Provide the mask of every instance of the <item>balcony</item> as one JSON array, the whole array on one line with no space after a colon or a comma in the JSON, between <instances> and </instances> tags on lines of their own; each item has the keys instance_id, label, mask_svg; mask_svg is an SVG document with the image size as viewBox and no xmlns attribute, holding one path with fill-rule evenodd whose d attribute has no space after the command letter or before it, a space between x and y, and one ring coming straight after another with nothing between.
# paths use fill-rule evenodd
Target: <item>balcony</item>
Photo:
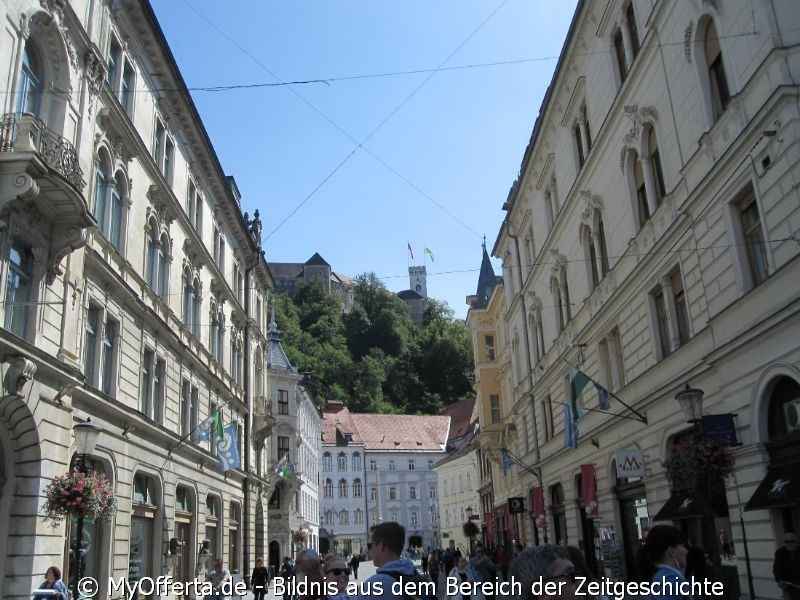
<instances>
[{"instance_id":1,"label":"balcony","mask_svg":"<svg viewBox=\"0 0 800 600\"><path fill-rule=\"evenodd\" d=\"M47 279L50 284L60 272L60 262L68 253L86 244L87 228L96 224L91 214L84 192L86 185L75 147L33 115L7 113L0 120L0 210L9 209L19 211L27 223L36 223L44 239L38 245L49 245Z\"/></svg>"}]
</instances>

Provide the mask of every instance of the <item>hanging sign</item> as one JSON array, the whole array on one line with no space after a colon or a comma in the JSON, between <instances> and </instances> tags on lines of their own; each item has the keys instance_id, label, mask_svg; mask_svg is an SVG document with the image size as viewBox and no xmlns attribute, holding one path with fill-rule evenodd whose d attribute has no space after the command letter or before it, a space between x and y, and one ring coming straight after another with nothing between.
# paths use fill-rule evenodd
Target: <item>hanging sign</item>
<instances>
[{"instance_id":1,"label":"hanging sign","mask_svg":"<svg viewBox=\"0 0 800 600\"><path fill-rule=\"evenodd\" d=\"M644 455L642 450L632 449L617 450L615 453L615 459L618 478L645 477Z\"/></svg>"}]
</instances>

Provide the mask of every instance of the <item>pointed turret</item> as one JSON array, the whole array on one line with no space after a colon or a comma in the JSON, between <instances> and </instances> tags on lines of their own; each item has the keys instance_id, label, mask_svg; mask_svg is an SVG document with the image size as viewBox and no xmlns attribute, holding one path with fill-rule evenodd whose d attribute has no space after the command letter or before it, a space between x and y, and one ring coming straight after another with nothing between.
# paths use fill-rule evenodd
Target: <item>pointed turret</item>
<instances>
[{"instance_id":1,"label":"pointed turret","mask_svg":"<svg viewBox=\"0 0 800 600\"><path fill-rule=\"evenodd\" d=\"M482 262L478 282L476 294L469 298L469 304L474 308L485 308L491 296L494 288L498 281L498 277L494 273L490 258L486 246L486 240L485 235L482 244Z\"/></svg>"},{"instance_id":2,"label":"pointed turret","mask_svg":"<svg viewBox=\"0 0 800 600\"><path fill-rule=\"evenodd\" d=\"M270 369L282 369L292 372L297 372L296 368L292 366L281 344L281 334L277 327L275 316L275 302L273 298L271 313L267 337L268 343L267 364Z\"/></svg>"}]
</instances>

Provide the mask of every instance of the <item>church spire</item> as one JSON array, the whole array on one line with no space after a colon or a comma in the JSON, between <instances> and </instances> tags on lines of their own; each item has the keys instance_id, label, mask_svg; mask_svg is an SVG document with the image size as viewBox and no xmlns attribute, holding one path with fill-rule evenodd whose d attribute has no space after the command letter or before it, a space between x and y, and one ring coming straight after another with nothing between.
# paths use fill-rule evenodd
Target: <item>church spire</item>
<instances>
[{"instance_id":1,"label":"church spire","mask_svg":"<svg viewBox=\"0 0 800 600\"><path fill-rule=\"evenodd\" d=\"M487 305L498 279L494 272L486 246L486 238L484 235L482 245L482 260L475 299L471 305L475 308L483 308Z\"/></svg>"}]
</instances>

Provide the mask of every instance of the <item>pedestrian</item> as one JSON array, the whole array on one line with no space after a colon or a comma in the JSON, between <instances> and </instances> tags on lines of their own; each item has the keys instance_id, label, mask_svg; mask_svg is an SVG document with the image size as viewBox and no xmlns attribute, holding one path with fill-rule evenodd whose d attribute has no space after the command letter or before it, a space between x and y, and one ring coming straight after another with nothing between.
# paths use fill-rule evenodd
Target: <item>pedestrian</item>
<instances>
[{"instance_id":1,"label":"pedestrian","mask_svg":"<svg viewBox=\"0 0 800 600\"><path fill-rule=\"evenodd\" d=\"M800 551L798 551L797 535L793 532L785 532L783 539L784 545L778 549L775 553L773 565L773 574L776 582L782 590L783 600L800 600Z\"/></svg>"},{"instance_id":2,"label":"pedestrian","mask_svg":"<svg viewBox=\"0 0 800 600\"><path fill-rule=\"evenodd\" d=\"M422 555L421 562L422 571L423 575L428 573L429 551L424 551Z\"/></svg>"},{"instance_id":3,"label":"pedestrian","mask_svg":"<svg viewBox=\"0 0 800 600\"><path fill-rule=\"evenodd\" d=\"M461 584L465 582L474 582L468 571L468 560L464 557L460 557L457 563L447 575L448 582L456 581L459 590L461 590ZM447 600L471 600L471 595L460 591L455 594L447 596Z\"/></svg>"},{"instance_id":4,"label":"pedestrian","mask_svg":"<svg viewBox=\"0 0 800 600\"><path fill-rule=\"evenodd\" d=\"M347 588L351 571L343 557L331 556L325 559L324 567L324 571L326 586L326 600L350 600L347 592Z\"/></svg>"},{"instance_id":5,"label":"pedestrian","mask_svg":"<svg viewBox=\"0 0 800 600\"><path fill-rule=\"evenodd\" d=\"M705 580L707 575L707 569L706 556L704 550L696 545L695 540L690 540L687 545L687 554L685 574L686 578L690 581L693 579L700 581Z\"/></svg>"},{"instance_id":6,"label":"pedestrian","mask_svg":"<svg viewBox=\"0 0 800 600\"><path fill-rule=\"evenodd\" d=\"M540 597L534 594L534 584L549 583L553 582L557 585L559 592L558 598L565 600L574 600L576 592L576 573L574 564L570 560L568 550L561 546L546 544L538 546L526 548L510 563L509 574L511 580L519 583L521 593L516 600L533 600Z\"/></svg>"},{"instance_id":7,"label":"pedestrian","mask_svg":"<svg viewBox=\"0 0 800 600\"><path fill-rule=\"evenodd\" d=\"M358 554L354 554L350 560L349 565L352 570L352 572L354 579L358 579L358 569L360 565L360 558Z\"/></svg>"},{"instance_id":8,"label":"pedestrian","mask_svg":"<svg viewBox=\"0 0 800 600\"><path fill-rule=\"evenodd\" d=\"M269 572L268 568L264 566L262 557L257 557L255 560L255 565L251 577L251 588L254 594L254 600L264 600L266 594L269 581Z\"/></svg>"},{"instance_id":9,"label":"pedestrian","mask_svg":"<svg viewBox=\"0 0 800 600\"><path fill-rule=\"evenodd\" d=\"M721 529L719 532L720 546L720 550L723 558L730 560L732 557L732 544L725 529Z\"/></svg>"},{"instance_id":10,"label":"pedestrian","mask_svg":"<svg viewBox=\"0 0 800 600\"><path fill-rule=\"evenodd\" d=\"M397 522L390 521L377 524L371 528L371 541L368 545L368 552L373 563L377 568L376 573L367 579L360 587L359 600L386 600L403 599L402 595L395 594L392 590L393 584L401 580L406 581L417 581L421 578L411 560L400 556L404 548L405 534L405 528Z\"/></svg>"},{"instance_id":11,"label":"pedestrian","mask_svg":"<svg viewBox=\"0 0 800 600\"><path fill-rule=\"evenodd\" d=\"M475 555L468 563L470 569L474 570L478 575L476 579L480 578L480 581L487 582L494 582L497 578L499 569L488 556L485 548L482 543L475 544ZM494 594L488 593L484 593L486 600L494 600Z\"/></svg>"},{"instance_id":12,"label":"pedestrian","mask_svg":"<svg viewBox=\"0 0 800 600\"><path fill-rule=\"evenodd\" d=\"M434 550L431 554L429 558L428 565L428 572L430 579L434 584L434 588L438 587L438 583L440 571L440 562L438 550Z\"/></svg>"},{"instance_id":13,"label":"pedestrian","mask_svg":"<svg viewBox=\"0 0 800 600\"><path fill-rule=\"evenodd\" d=\"M325 596L325 580L319 555L313 548L304 548L297 553L294 568L295 577L298 583L304 582L308 585L306 594L298 596L300 600L324 600Z\"/></svg>"},{"instance_id":14,"label":"pedestrian","mask_svg":"<svg viewBox=\"0 0 800 600\"><path fill-rule=\"evenodd\" d=\"M687 581L684 574L688 553L683 532L674 526L668 525L658 525L650 529L638 556L641 572L649 583L659 582L662 592L658 595L650 595L654 599L659 598L672 600L685 599L690 600L692 595L679 593L678 586Z\"/></svg>"},{"instance_id":15,"label":"pedestrian","mask_svg":"<svg viewBox=\"0 0 800 600\"><path fill-rule=\"evenodd\" d=\"M283 579L284 589L285 590L283 596L284 600L291 600L292 595L289 591L290 585L294 580L294 568L289 557L287 556L283 558L281 567L277 575Z\"/></svg>"},{"instance_id":16,"label":"pedestrian","mask_svg":"<svg viewBox=\"0 0 800 600\"><path fill-rule=\"evenodd\" d=\"M508 572L509 558L508 553L505 542L498 546L495 553L495 557L496 563L502 574L503 580L507 580Z\"/></svg>"},{"instance_id":17,"label":"pedestrian","mask_svg":"<svg viewBox=\"0 0 800 600\"><path fill-rule=\"evenodd\" d=\"M207 576L206 581L212 583L212 593L206 598L223 599L228 597L231 585L230 580L230 572L224 568L222 558L214 558L214 568Z\"/></svg>"},{"instance_id":18,"label":"pedestrian","mask_svg":"<svg viewBox=\"0 0 800 600\"><path fill-rule=\"evenodd\" d=\"M46 570L44 582L39 586L38 590L48 590L47 594L35 594L32 600L51 600L55 597L55 600L68 600L69 595L65 585L61 579L61 570L56 566L52 566Z\"/></svg>"}]
</instances>

